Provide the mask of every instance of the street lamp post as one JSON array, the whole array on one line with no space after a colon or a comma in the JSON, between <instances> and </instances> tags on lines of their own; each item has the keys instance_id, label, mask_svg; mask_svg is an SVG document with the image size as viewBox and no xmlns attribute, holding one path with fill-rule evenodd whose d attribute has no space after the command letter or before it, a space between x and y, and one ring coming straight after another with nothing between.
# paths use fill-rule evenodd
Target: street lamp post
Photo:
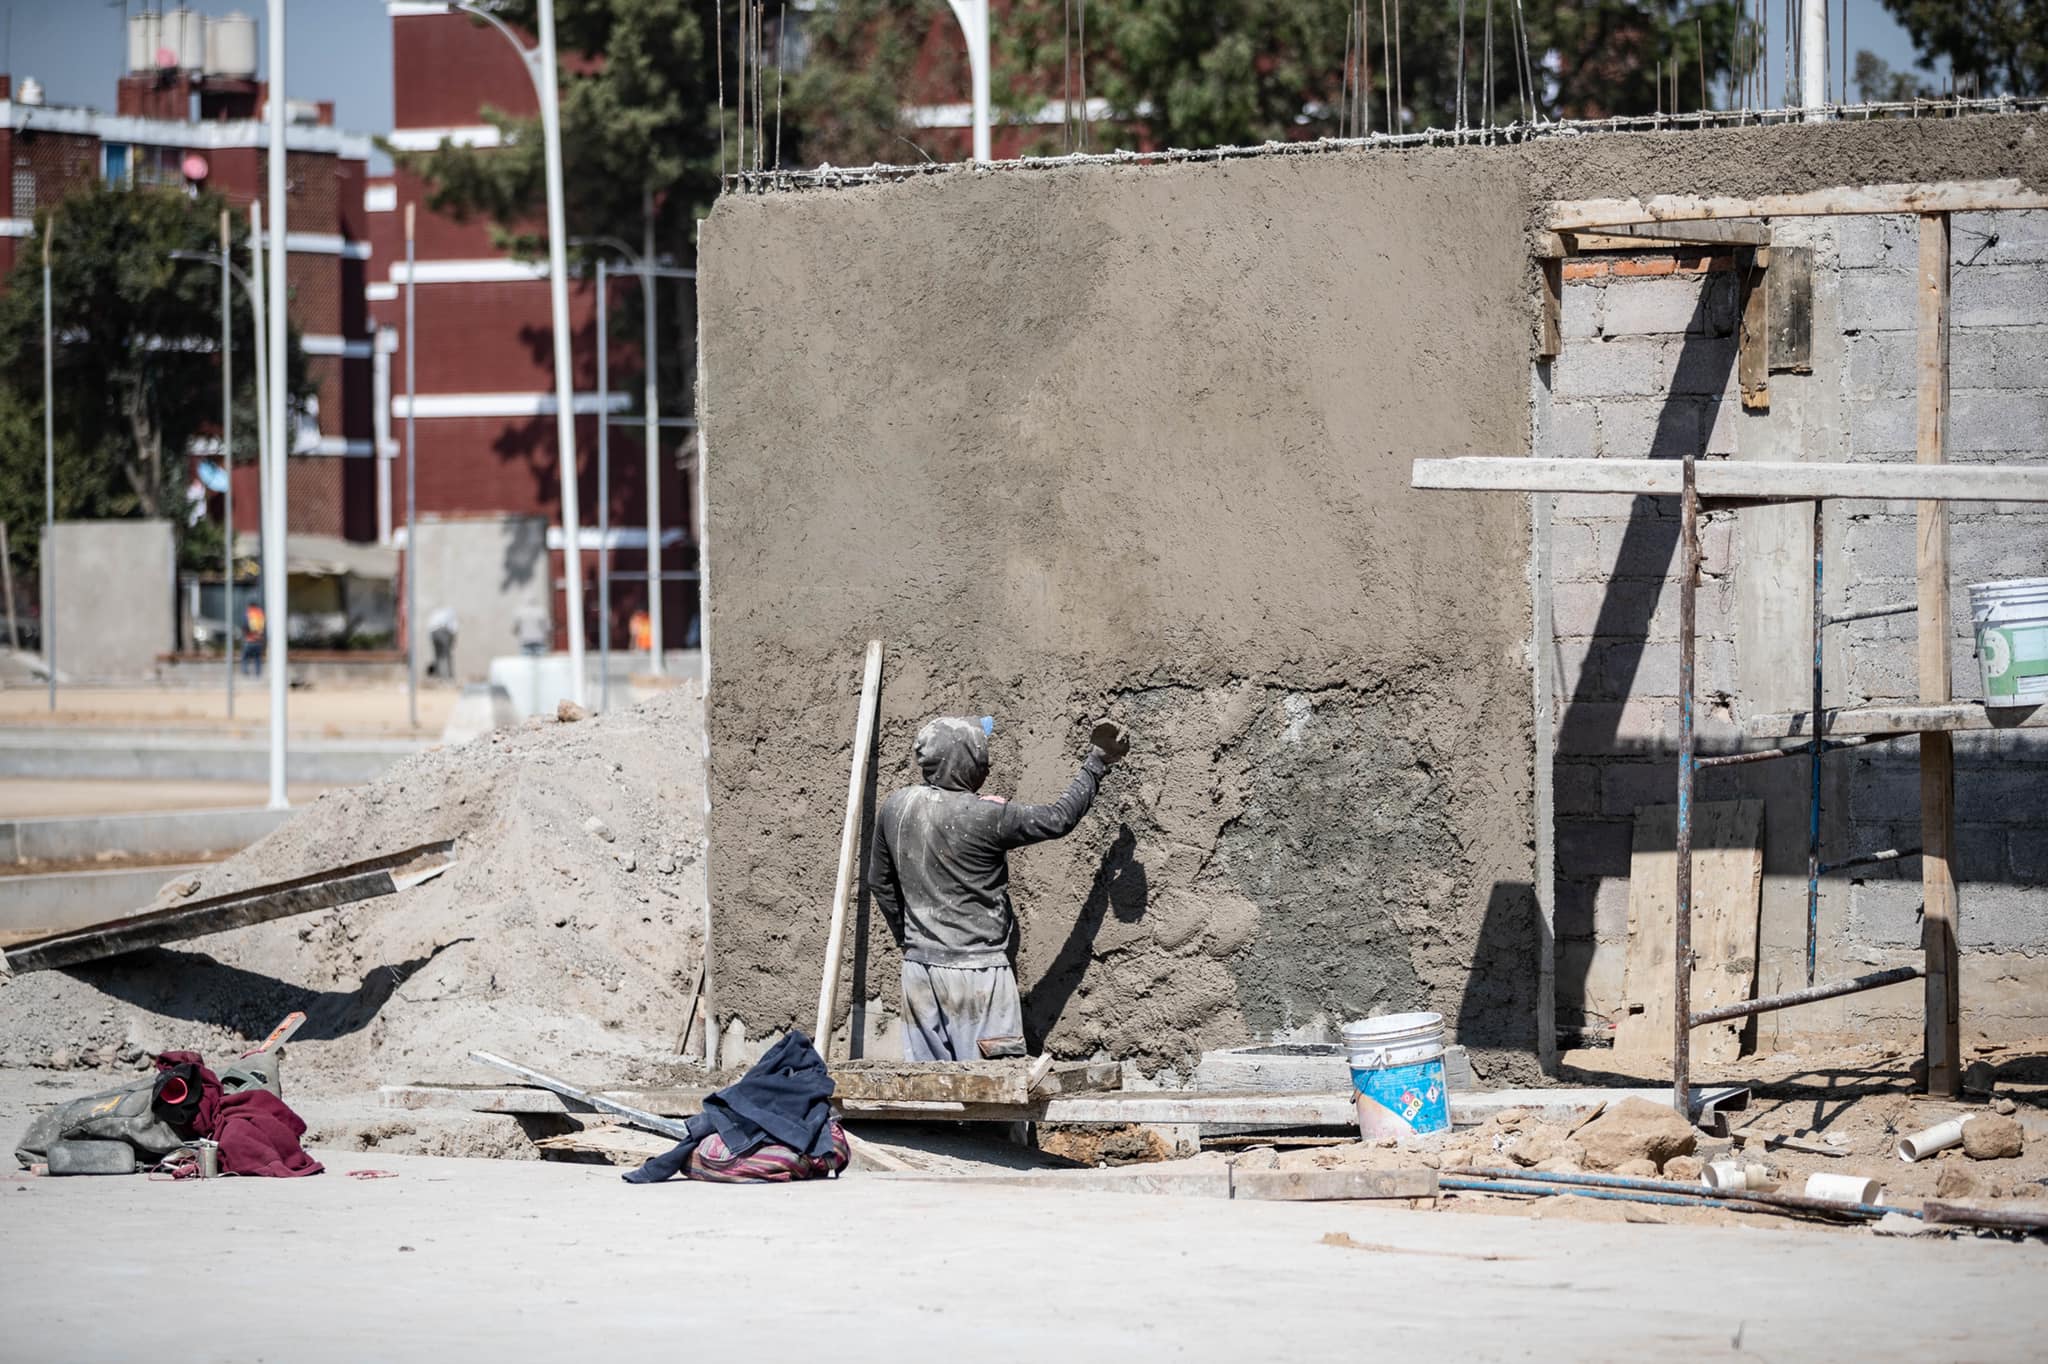
<instances>
[{"instance_id":1,"label":"street lamp post","mask_svg":"<svg viewBox=\"0 0 2048 1364\"><path fill-rule=\"evenodd\" d=\"M286 476L293 438L288 423L288 257L285 20L285 0L268 0L268 107L270 131L267 169L271 247L269 254L269 371L276 381L269 386L271 443L269 480L265 490L266 530L263 539L263 569L270 704L269 807L277 810L290 807L286 782L288 627L286 530L287 522Z\"/></svg>"},{"instance_id":2,"label":"street lamp post","mask_svg":"<svg viewBox=\"0 0 2048 1364\"><path fill-rule=\"evenodd\" d=\"M55 641L56 578L54 564L54 441L53 402L53 340L51 282L51 240L57 223L54 213L44 226L42 250L43 369L46 507L46 518L40 553L43 603L40 640L47 677L49 710L54 712L57 704L57 671Z\"/></svg>"},{"instance_id":3,"label":"street lamp post","mask_svg":"<svg viewBox=\"0 0 2048 1364\"><path fill-rule=\"evenodd\" d=\"M510 27L482 4L453 0L448 10L469 13L496 28L518 52L537 91L543 132L549 247L549 268L557 406L556 418L560 474L572 700L581 706L586 698L583 586L581 575L579 498L572 359L568 312L565 214L553 0L538 0L538 46L529 50Z\"/></svg>"}]
</instances>

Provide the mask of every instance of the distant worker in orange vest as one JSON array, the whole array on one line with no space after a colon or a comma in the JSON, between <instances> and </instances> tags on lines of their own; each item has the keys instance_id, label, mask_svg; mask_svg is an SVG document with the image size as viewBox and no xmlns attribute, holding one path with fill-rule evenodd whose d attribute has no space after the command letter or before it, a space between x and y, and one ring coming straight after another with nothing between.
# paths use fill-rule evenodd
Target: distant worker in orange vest
<instances>
[{"instance_id":1,"label":"distant worker in orange vest","mask_svg":"<svg viewBox=\"0 0 2048 1364\"><path fill-rule=\"evenodd\" d=\"M244 674L261 676L266 642L266 613L260 605L252 601L246 605L244 615L244 633L241 657L241 669Z\"/></svg>"},{"instance_id":2,"label":"distant worker in orange vest","mask_svg":"<svg viewBox=\"0 0 2048 1364\"><path fill-rule=\"evenodd\" d=\"M629 619L629 628L631 649L636 652L652 652L652 635L651 616L644 608L635 611Z\"/></svg>"}]
</instances>

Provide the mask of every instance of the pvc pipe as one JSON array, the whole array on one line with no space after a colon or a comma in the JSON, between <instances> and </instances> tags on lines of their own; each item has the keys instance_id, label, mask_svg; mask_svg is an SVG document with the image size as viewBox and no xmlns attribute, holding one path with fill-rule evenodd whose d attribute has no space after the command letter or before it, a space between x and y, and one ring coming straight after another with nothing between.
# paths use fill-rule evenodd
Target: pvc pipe
<instances>
[{"instance_id":1,"label":"pvc pipe","mask_svg":"<svg viewBox=\"0 0 2048 1364\"><path fill-rule=\"evenodd\" d=\"M1900 1160L1911 1163L1925 1159L1941 1151L1958 1145L1962 1142L1964 1119L1957 1118L1933 1126L1900 1139L1895 1147Z\"/></svg>"},{"instance_id":2,"label":"pvc pipe","mask_svg":"<svg viewBox=\"0 0 2048 1364\"><path fill-rule=\"evenodd\" d=\"M1509 1170L1459 1166L1447 1174L1494 1181L1510 1180L1528 1184L1583 1186L1608 1189L1639 1191L1662 1196L1686 1196L1695 1202L1712 1203L1715 1197L1701 1186L1688 1183L1589 1173L1540 1172L1520 1169ZM1830 1214L1846 1213L1875 1218L1895 1211L1917 1216L1912 1210L1898 1207L1772 1192L1748 1192L1730 1197L1756 1205ZM1882 1185L1870 1180L1871 1185L1881 1192Z\"/></svg>"},{"instance_id":3,"label":"pvc pipe","mask_svg":"<svg viewBox=\"0 0 2048 1364\"><path fill-rule=\"evenodd\" d=\"M1883 1181L1856 1175L1829 1173L1816 1173L1809 1176L1804 1189L1804 1197L1848 1205L1873 1205L1883 1193Z\"/></svg>"},{"instance_id":4,"label":"pvc pipe","mask_svg":"<svg viewBox=\"0 0 2048 1364\"><path fill-rule=\"evenodd\" d=\"M1768 1168L1761 1164L1727 1160L1711 1162L1703 1169L1702 1182L1705 1187L1719 1191L1738 1192L1749 1190L1772 1193L1777 1187L1777 1181L1773 1179Z\"/></svg>"}]
</instances>

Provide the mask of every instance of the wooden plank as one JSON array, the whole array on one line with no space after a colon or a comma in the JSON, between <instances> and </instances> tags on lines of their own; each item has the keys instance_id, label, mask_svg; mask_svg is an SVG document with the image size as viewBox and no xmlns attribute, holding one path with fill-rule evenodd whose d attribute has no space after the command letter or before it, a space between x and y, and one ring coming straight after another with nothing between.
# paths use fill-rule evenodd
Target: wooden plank
<instances>
[{"instance_id":1,"label":"wooden plank","mask_svg":"<svg viewBox=\"0 0 2048 1364\"><path fill-rule=\"evenodd\" d=\"M946 1102L1018 1105L1059 1094L1117 1090L1121 1085L1121 1065L1111 1062L1054 1063L1033 1086L1034 1061L1028 1058L963 1062L912 1062L888 1060L862 1060L837 1063L830 1069L838 1099L867 1103L921 1103Z\"/></svg>"},{"instance_id":2,"label":"wooden plank","mask_svg":"<svg viewBox=\"0 0 2048 1364\"><path fill-rule=\"evenodd\" d=\"M1693 1008L1702 1011L1753 997L1762 867L1761 842L1762 806L1761 800L1696 803L1693 836ZM1617 1060L1669 1062L1673 1044L1673 969L1676 806L1650 806L1637 810L1630 875L1627 955L1624 980L1629 1009L1617 1023L1614 1051ZM1702 1026L1692 1032L1693 1055L1708 1063L1724 1063L1738 1058L1742 1019Z\"/></svg>"},{"instance_id":3,"label":"wooden plank","mask_svg":"<svg viewBox=\"0 0 2048 1364\"><path fill-rule=\"evenodd\" d=\"M1701 497L1788 500L1830 498L2048 502L2048 464L1940 465L1848 462L1800 463L1709 459L1696 462L1697 486ZM1615 494L1641 496L1678 496L1683 472L1678 460L1461 456L1413 461L1411 486L1421 489Z\"/></svg>"},{"instance_id":4,"label":"wooden plank","mask_svg":"<svg viewBox=\"0 0 2048 1364\"><path fill-rule=\"evenodd\" d=\"M6 966L15 973L66 967L147 947L194 938L391 894L399 887L393 872L427 857L445 854L454 846L452 840L442 840L287 881L248 888L194 902L152 910L78 931L58 934L7 949ZM416 884L417 876L403 879Z\"/></svg>"},{"instance_id":5,"label":"wooden plank","mask_svg":"<svg viewBox=\"0 0 2048 1364\"><path fill-rule=\"evenodd\" d=\"M1645 250L1662 248L1736 245L1769 246L1772 242L1772 230L1763 224L1739 221L1701 221L1666 225L1641 223L1613 225L1599 232L1570 232L1563 235L1566 246L1574 252L1624 250Z\"/></svg>"},{"instance_id":6,"label":"wooden plank","mask_svg":"<svg viewBox=\"0 0 2048 1364\"><path fill-rule=\"evenodd\" d=\"M1537 355L1539 359L1552 359L1561 353L1563 345L1561 326L1562 316L1562 261L1557 259L1540 259L1539 266L1541 307L1538 326Z\"/></svg>"},{"instance_id":7,"label":"wooden plank","mask_svg":"<svg viewBox=\"0 0 2048 1364\"><path fill-rule=\"evenodd\" d=\"M1768 370L1772 373L1812 373L1813 270L1813 249L1808 247L1781 247L1773 249L1767 278L1766 329L1768 336Z\"/></svg>"},{"instance_id":8,"label":"wooden plank","mask_svg":"<svg viewBox=\"0 0 2048 1364\"><path fill-rule=\"evenodd\" d=\"M1824 710L1821 714L1821 734L1828 736L1844 736L1941 732L1979 732L1995 730L2048 728L2048 706L1986 708L1981 702L1969 701L1930 705L1878 704ZM1812 734L1812 716L1810 710L1755 715L1741 722L1744 735L1753 738L1801 738Z\"/></svg>"},{"instance_id":9,"label":"wooden plank","mask_svg":"<svg viewBox=\"0 0 2048 1364\"><path fill-rule=\"evenodd\" d=\"M480 1085L474 1086L402 1084L381 1086L378 1091L379 1101L385 1107L412 1110L444 1108L475 1112L521 1115L550 1115L594 1113L599 1109L540 1087L519 1085ZM606 1089L596 1094L615 1103L670 1118L688 1117L702 1111L702 1099L712 1091L696 1087L658 1090Z\"/></svg>"},{"instance_id":10,"label":"wooden plank","mask_svg":"<svg viewBox=\"0 0 2048 1364\"><path fill-rule=\"evenodd\" d=\"M1925 957L1925 1060L1928 1093L1953 1098L1960 1090L1957 900L1951 857L1954 836L1953 739L1946 732L1922 734L1920 744L1923 906L1922 932ZM1949 427L1950 222L1946 213L1925 213L1919 220L1919 262L1917 296L1917 467L1945 467ZM1917 509L1918 668L1921 703L1936 705L1952 700L1949 664L1949 564L1946 508L1939 500L1921 500Z\"/></svg>"},{"instance_id":11,"label":"wooden plank","mask_svg":"<svg viewBox=\"0 0 2048 1364\"><path fill-rule=\"evenodd\" d=\"M1770 334L1768 325L1769 249L1761 248L1742 254L1739 274L1741 298L1737 369L1741 403L1746 410L1763 410L1769 408Z\"/></svg>"},{"instance_id":12,"label":"wooden plank","mask_svg":"<svg viewBox=\"0 0 2048 1364\"><path fill-rule=\"evenodd\" d=\"M850 767L849 788L843 824L813 1040L822 1058L829 1060L836 1007L836 993L843 955L844 931L853 884L864 791L876 721L883 653L883 641L876 639L868 642Z\"/></svg>"},{"instance_id":13,"label":"wooden plank","mask_svg":"<svg viewBox=\"0 0 2048 1364\"><path fill-rule=\"evenodd\" d=\"M1634 224L1809 216L1959 212L2048 208L2048 192L2029 186L2015 177L1990 180L1878 184L1746 197L1685 195L1661 195L1638 198L1554 201L1545 208L1543 225L1555 232L1612 228Z\"/></svg>"}]
</instances>

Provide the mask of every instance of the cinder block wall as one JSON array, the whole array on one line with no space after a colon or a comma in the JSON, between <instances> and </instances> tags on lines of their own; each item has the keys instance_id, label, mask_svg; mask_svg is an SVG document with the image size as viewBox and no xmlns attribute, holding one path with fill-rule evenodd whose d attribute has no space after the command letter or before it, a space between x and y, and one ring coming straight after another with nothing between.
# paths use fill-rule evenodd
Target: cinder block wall
<instances>
[{"instance_id":1,"label":"cinder block wall","mask_svg":"<svg viewBox=\"0 0 2048 1364\"><path fill-rule=\"evenodd\" d=\"M1915 224L1912 218L1872 217L1780 223L1777 241L1815 251L1815 339L1811 374L1772 374L1770 408L1745 412L1736 381L1738 281L1728 252L1653 252L1576 258L1565 263L1563 353L1538 375L1539 453L1592 459L1698 454L1738 458L1883 461L1915 458ZM1579 1028L1594 1036L1629 1003L1624 974L1631 830L1637 808L1674 800L1677 678L1677 500L1556 497L1553 501L1551 661L1556 681L1557 1006L1566 1046ZM1999 1036L2039 1030L2048 1005L2048 734L1959 737L1957 789L1966 1025ZM1954 218L1951 460L2038 460L2048 448L2048 214L2012 213ZM1710 752L1733 749L1740 716L1808 705L1812 512L1794 507L1705 517L1698 636L1701 745ZM1704 774L1701 799L1763 798L1767 805L1759 989L1792 989L1806 983L1806 762L1800 759ZM1921 868L1911 860L1824 882L1816 959L1820 980L1918 959ZM1823 859L1920 842L1916 742L1905 740L1827 758L1823 771ZM1914 503L1837 501L1826 508L1824 604L1834 614L1914 597ZM2021 507L1961 504L1951 509L1953 676L1957 698L1981 695L1970 639L1967 584L1992 578L2048 575L2048 515ZM1910 614L1827 630L1827 704L1917 698L1916 617ZM1756 1044L1885 1027L1907 1036L1918 1026L1920 988L1913 984L1761 1019Z\"/></svg>"}]
</instances>

